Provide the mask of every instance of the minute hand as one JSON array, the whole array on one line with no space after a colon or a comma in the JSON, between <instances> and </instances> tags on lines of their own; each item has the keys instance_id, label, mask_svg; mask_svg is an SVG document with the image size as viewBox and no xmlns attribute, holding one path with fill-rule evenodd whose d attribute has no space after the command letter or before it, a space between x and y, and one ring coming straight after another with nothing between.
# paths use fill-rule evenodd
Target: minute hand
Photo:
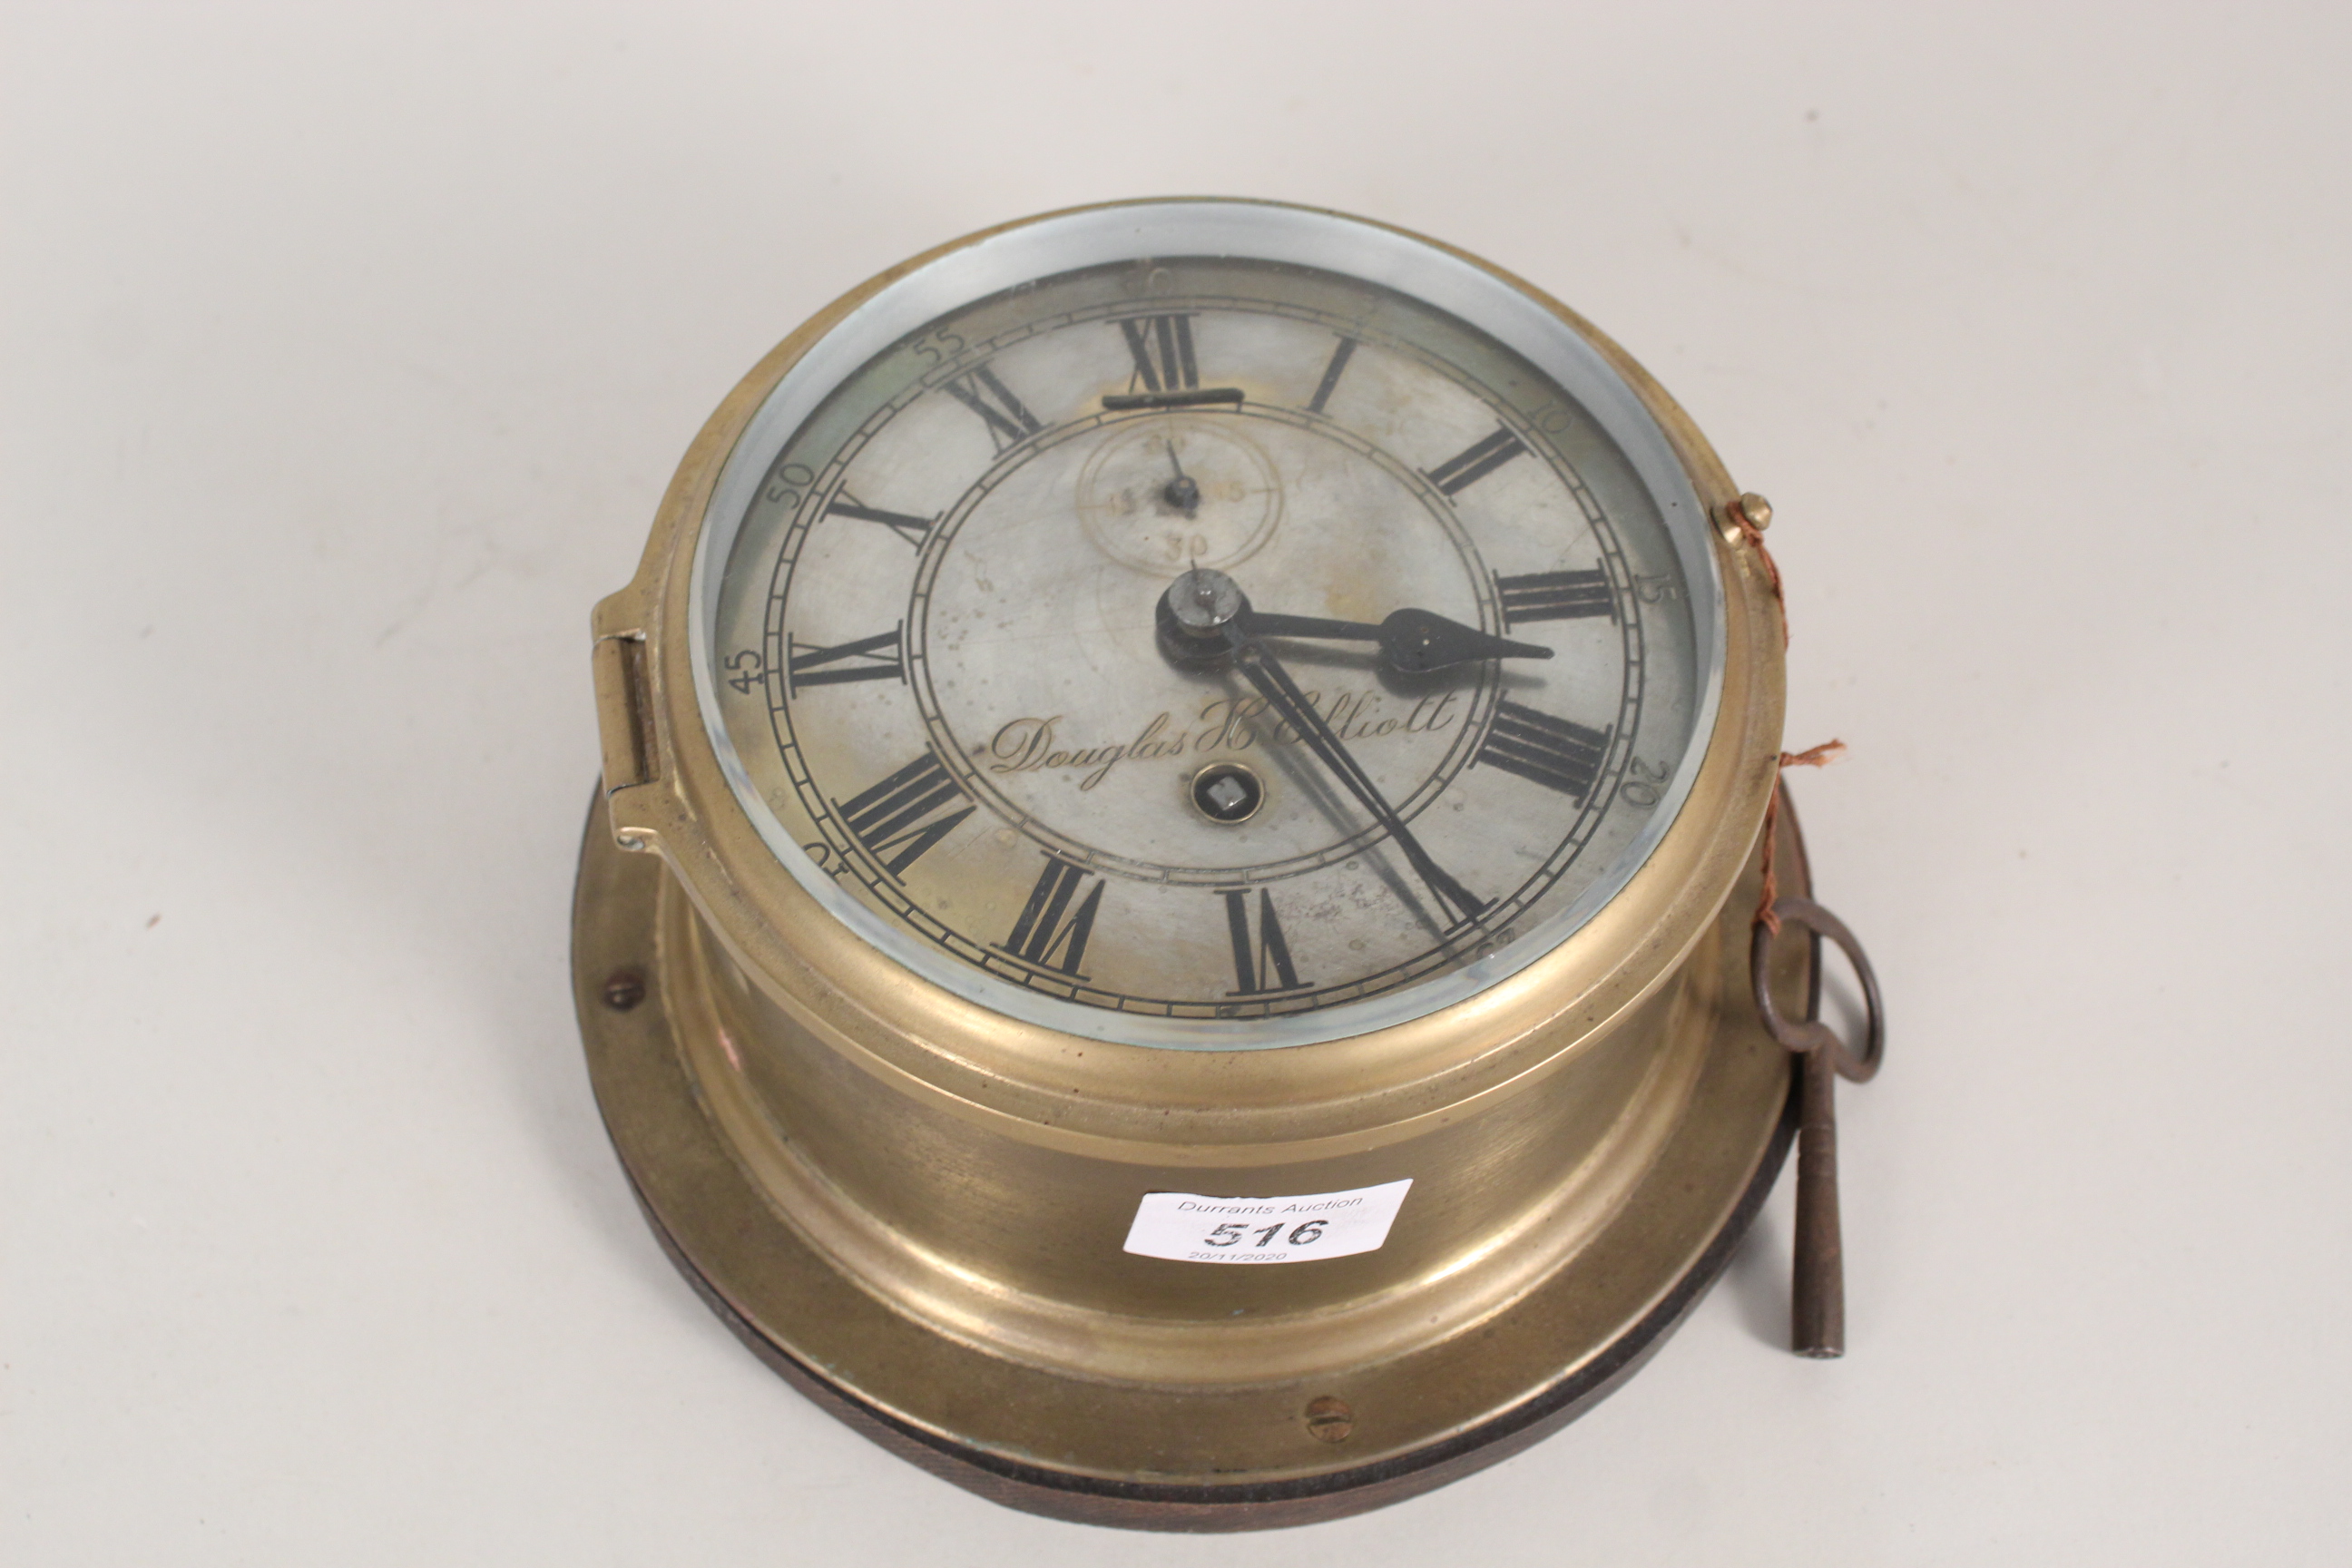
<instances>
[{"instance_id":1,"label":"minute hand","mask_svg":"<svg viewBox=\"0 0 2352 1568\"><path fill-rule=\"evenodd\" d=\"M1378 624L1265 613L1249 608L1235 618L1244 630L1254 636L1377 642L1389 667L1402 673L1414 674L1486 658L1547 658L1554 657L1552 648L1500 638L1424 609L1398 609Z\"/></svg>"},{"instance_id":2,"label":"minute hand","mask_svg":"<svg viewBox=\"0 0 2352 1568\"><path fill-rule=\"evenodd\" d=\"M1474 917L1488 906L1435 864L1287 673L1277 658L1242 626L1238 618L1223 628L1235 663L1248 679L1398 846L1425 884L1461 918Z\"/></svg>"}]
</instances>

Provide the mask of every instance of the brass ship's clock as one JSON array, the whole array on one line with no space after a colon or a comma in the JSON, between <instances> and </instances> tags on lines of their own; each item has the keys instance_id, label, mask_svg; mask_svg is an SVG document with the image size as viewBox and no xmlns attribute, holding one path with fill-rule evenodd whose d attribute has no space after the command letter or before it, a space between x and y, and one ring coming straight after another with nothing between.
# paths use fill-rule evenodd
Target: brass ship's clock
<instances>
[{"instance_id":1,"label":"brass ship's clock","mask_svg":"<svg viewBox=\"0 0 2352 1568\"><path fill-rule=\"evenodd\" d=\"M633 584L597 607L594 656L606 771L583 856L575 944L581 1011L598 1100L644 1207L680 1267L752 1347L813 1397L918 1462L1018 1507L1150 1527L1230 1528L1343 1513L1438 1484L1564 1422L1637 1363L1711 1279L1775 1174L1795 1118L1790 1058L1757 1009L1802 1016L1813 972L1804 943L1749 946L1763 832L1778 831L1781 886L1805 891L1792 824L1765 828L1780 768L1783 627L1754 523L1707 445L1656 384L1593 328L1522 282L1460 252L1378 224L1280 204L1181 199L1093 206L1006 226L919 256L844 297L773 351L725 401L686 456Z\"/></svg>"}]
</instances>

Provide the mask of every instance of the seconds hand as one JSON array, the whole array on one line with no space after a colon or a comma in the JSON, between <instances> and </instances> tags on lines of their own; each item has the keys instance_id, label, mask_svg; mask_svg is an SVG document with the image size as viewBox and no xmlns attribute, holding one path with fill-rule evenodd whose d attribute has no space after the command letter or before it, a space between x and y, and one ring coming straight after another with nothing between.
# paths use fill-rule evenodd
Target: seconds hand
<instances>
[{"instance_id":1,"label":"seconds hand","mask_svg":"<svg viewBox=\"0 0 2352 1568\"><path fill-rule=\"evenodd\" d=\"M1194 515L1200 503L1201 494L1197 482L1184 472L1171 438L1163 441L1175 476L1163 489L1163 498L1169 505L1182 510L1189 519Z\"/></svg>"}]
</instances>

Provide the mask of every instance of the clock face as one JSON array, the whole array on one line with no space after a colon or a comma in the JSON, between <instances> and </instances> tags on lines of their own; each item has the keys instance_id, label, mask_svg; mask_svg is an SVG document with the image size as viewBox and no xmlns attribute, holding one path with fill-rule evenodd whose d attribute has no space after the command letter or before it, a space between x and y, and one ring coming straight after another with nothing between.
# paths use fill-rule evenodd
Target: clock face
<instances>
[{"instance_id":1,"label":"clock face","mask_svg":"<svg viewBox=\"0 0 2352 1568\"><path fill-rule=\"evenodd\" d=\"M925 978L1003 1013L1097 1038L1205 1049L1292 1045L1363 1032L1464 999L1559 944L1625 883L1678 807L1715 700L1719 593L1697 503L1640 403L1557 315L1490 309L1516 342L1409 288L1412 268L1311 265L1397 250L1450 302L1522 293L1433 247L1326 214L1216 203L1132 207L1107 241L1034 225L986 266L922 269L849 318L785 378L736 448L706 521L698 665L707 718L737 793L782 862L839 919ZM1259 243L1190 250L1175 220L1197 209L1242 214Z\"/></svg>"}]
</instances>

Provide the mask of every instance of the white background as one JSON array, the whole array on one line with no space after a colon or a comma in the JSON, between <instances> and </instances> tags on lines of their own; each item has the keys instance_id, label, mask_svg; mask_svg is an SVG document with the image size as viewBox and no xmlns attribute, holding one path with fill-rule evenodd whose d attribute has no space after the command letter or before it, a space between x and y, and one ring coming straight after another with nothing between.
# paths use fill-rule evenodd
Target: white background
<instances>
[{"instance_id":1,"label":"white background","mask_svg":"<svg viewBox=\"0 0 2352 1568\"><path fill-rule=\"evenodd\" d=\"M2351 1428L2352 1045L2345 1030L2347 503L2352 25L2342 6L1070 3L425 6L11 5L0 12L0 1560L11 1563L2286 1563L2341 1561ZM593 773L587 608L628 575L667 475L711 405L775 339L866 274L961 231L1063 203L1171 191L1280 196L1367 213L1460 243L1548 287L1613 332L1688 405L1741 481L1771 496L1792 611L1790 744L1843 737L1852 759L1797 783L1825 896L1871 943L1894 1013L1888 1071L1843 1100L1853 1353L1821 1365L1785 1353L1786 1190L1719 1289L1647 1372L1578 1426L1444 1492L1356 1521L1239 1540L1129 1536L1015 1515L928 1478L833 1424L757 1365L674 1277L635 1215L591 1105L566 994L567 896Z\"/></svg>"}]
</instances>

